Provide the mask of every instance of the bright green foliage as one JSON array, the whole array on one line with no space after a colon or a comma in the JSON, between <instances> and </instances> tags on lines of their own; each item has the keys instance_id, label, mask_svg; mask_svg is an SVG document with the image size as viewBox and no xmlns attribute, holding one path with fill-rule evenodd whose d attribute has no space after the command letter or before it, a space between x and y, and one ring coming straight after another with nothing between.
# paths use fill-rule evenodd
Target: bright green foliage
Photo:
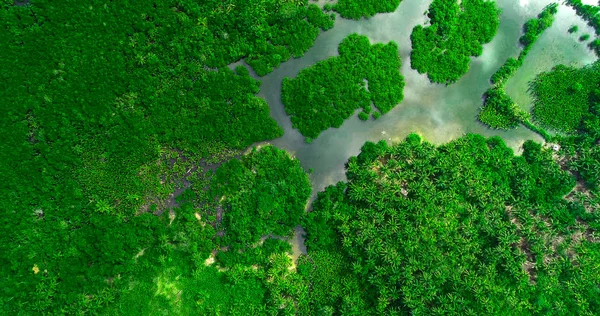
<instances>
[{"instance_id":1,"label":"bright green foliage","mask_svg":"<svg viewBox=\"0 0 600 316\"><path fill-rule=\"evenodd\" d=\"M298 273L310 286L309 296L307 294L308 306L311 315L330 315L334 314L349 315L373 315L373 310L368 304L365 298L368 294L355 274L353 274L351 268L346 259L339 250L333 251L318 251L310 251L309 256L301 257L298 263Z\"/></svg>"},{"instance_id":2,"label":"bright green foliage","mask_svg":"<svg viewBox=\"0 0 600 316\"><path fill-rule=\"evenodd\" d=\"M478 118L481 122L495 129L511 129L517 127L520 122L526 119L525 115L505 92L503 88L493 87L486 92L484 104L480 111Z\"/></svg>"},{"instance_id":3,"label":"bright green foliage","mask_svg":"<svg viewBox=\"0 0 600 316\"><path fill-rule=\"evenodd\" d=\"M524 143L522 156L517 156L497 137L486 139L477 135L468 135L439 147L421 141L419 136L412 134L404 142L392 147L383 142L365 144L359 156L350 158L347 168L348 183L330 187L320 194L306 220L307 247L316 267L325 260L346 261L347 270L331 262L326 275L311 270L314 286L310 297L336 311L342 310L346 302L365 303L368 314L456 314L493 315L511 312L518 315L554 313L563 314L580 314L593 313L600 308L599 289L600 275L594 271L600 257L598 244L590 242L593 234L585 230L600 223L597 213L586 213L580 200L565 201L562 197L573 189L576 180L554 163L550 151L531 141ZM363 296L351 300L341 284L330 274L336 274L347 283L358 282ZM325 296L323 283L331 283L331 297Z\"/></svg>"},{"instance_id":4,"label":"bright green foliage","mask_svg":"<svg viewBox=\"0 0 600 316\"><path fill-rule=\"evenodd\" d=\"M525 58L533 45L537 39L545 30L551 26L554 20L554 16L557 12L558 5L556 2L545 7L543 11L536 18L528 20L523 27L524 35L521 36L519 40L524 46L517 59L510 57L492 77L491 82L495 84L504 84L516 71L522 65Z\"/></svg>"},{"instance_id":5,"label":"bright green foliage","mask_svg":"<svg viewBox=\"0 0 600 316\"><path fill-rule=\"evenodd\" d=\"M584 34L579 37L579 41L587 41L590 37L590 35L588 34Z\"/></svg>"},{"instance_id":6,"label":"bright green foliage","mask_svg":"<svg viewBox=\"0 0 600 316\"><path fill-rule=\"evenodd\" d=\"M468 71L470 63L470 56L480 56L483 49L482 45L491 41L496 34L499 24L500 11L494 1L476 0L434 0L428 9L428 16L430 20L430 26L424 27L418 24L413 30L411 36L412 47L411 58L411 67L422 74L426 72L430 82L450 84L455 82Z\"/></svg>"},{"instance_id":7,"label":"bright green foliage","mask_svg":"<svg viewBox=\"0 0 600 316\"><path fill-rule=\"evenodd\" d=\"M229 161L218 168L211 184L214 196L220 198L223 209L223 228L225 232L224 243L237 249L258 241L262 236L271 234L285 236L291 234L291 229L300 223L300 216L304 211L311 193L311 188L308 176L301 167L299 161L290 157L286 152L271 146L267 146L259 149L255 149L249 154Z\"/></svg>"},{"instance_id":8,"label":"bright green foliage","mask_svg":"<svg viewBox=\"0 0 600 316\"><path fill-rule=\"evenodd\" d=\"M590 98L600 82L600 64L596 63L579 69L562 65L557 66L551 71L539 74L531 84L531 90L534 97L534 105L532 112L534 119L545 127L550 128L567 133L573 133L579 128L583 117L588 111L590 104Z\"/></svg>"},{"instance_id":9,"label":"bright green foliage","mask_svg":"<svg viewBox=\"0 0 600 316\"><path fill-rule=\"evenodd\" d=\"M362 108L361 119L365 120L371 112L373 104L381 114L385 114L403 100L404 79L400 72L401 62L398 52L398 47L393 41L385 45L379 44L371 45L367 37L353 34L343 40L339 46L339 56L334 56L300 72L295 79L284 78L282 89L282 100L286 111L291 117L292 124L305 136L314 139L323 131L331 127L339 128L345 120L351 116L357 109Z\"/></svg>"},{"instance_id":10,"label":"bright green foliage","mask_svg":"<svg viewBox=\"0 0 600 316\"><path fill-rule=\"evenodd\" d=\"M336 4L333 6L333 10L339 12L342 17L357 20L363 18L361 17L369 18L379 13L387 13L395 11L398 7L401 1L402 0L338 0Z\"/></svg>"},{"instance_id":11,"label":"bright green foliage","mask_svg":"<svg viewBox=\"0 0 600 316\"><path fill-rule=\"evenodd\" d=\"M492 76L490 81L494 84L503 84L507 80L513 76L514 74L523 63L523 59L519 58L520 59L516 59L509 57L506 61Z\"/></svg>"},{"instance_id":12,"label":"bright green foliage","mask_svg":"<svg viewBox=\"0 0 600 316\"><path fill-rule=\"evenodd\" d=\"M291 263L288 256L289 244L279 240L267 239L264 244L241 254L234 252L220 252L217 257L228 254L227 270L221 271L217 269L225 266L219 261L211 264L204 260L207 256L206 247L214 247L211 241L215 231L209 225L203 226L194 215L195 210L190 203L185 202L177 213L175 220L168 226L171 234L160 237L161 243L156 247L147 248L143 253L135 258L135 272L125 279L115 278L113 285L116 290L112 302L106 302L106 315L152 315L163 314L192 315L241 314L262 315L277 310L279 306L274 306L273 298L277 298L283 293L295 297L302 297L293 291L303 291L304 283L297 281L298 277L293 275L288 269ZM289 283L295 285L290 288ZM202 253L197 252L197 247Z\"/></svg>"}]
</instances>

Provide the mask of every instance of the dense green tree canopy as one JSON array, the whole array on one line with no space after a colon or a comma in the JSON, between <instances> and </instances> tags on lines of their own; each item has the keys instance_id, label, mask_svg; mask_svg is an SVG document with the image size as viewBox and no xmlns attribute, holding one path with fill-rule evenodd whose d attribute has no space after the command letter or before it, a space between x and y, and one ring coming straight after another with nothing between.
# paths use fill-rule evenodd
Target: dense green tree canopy
<instances>
[{"instance_id":1,"label":"dense green tree canopy","mask_svg":"<svg viewBox=\"0 0 600 316\"><path fill-rule=\"evenodd\" d=\"M455 82L468 71L470 63L470 56L480 56L483 49L482 45L491 41L498 31L500 11L494 1L478 0L434 0L430 5L427 15L430 20L430 25L426 27L417 24L413 30L411 36L412 47L411 58L411 67L422 74L426 72L430 82L449 84Z\"/></svg>"},{"instance_id":2,"label":"dense green tree canopy","mask_svg":"<svg viewBox=\"0 0 600 316\"><path fill-rule=\"evenodd\" d=\"M0 314L74 314L78 312L96 313L127 293L127 288L138 280L147 280L150 288L158 286L152 281L160 272L158 259L196 256L205 258L217 245L213 242L215 221L208 209L200 212L207 224L201 229L191 208L177 214L174 221L168 217L175 189L182 190L184 180L197 181L203 166L231 157L253 143L282 136L283 131L271 117L266 102L256 96L260 86L243 65L231 71L226 65L244 58L259 74L266 74L282 62L307 50L321 30L333 26L332 19L307 1L135 1L115 2L73 1L59 2L34 0L26 5L13 5L12 0L0 3L0 95L2 111L0 118L0 155L2 228L12 233L0 235ZM136 260L136 255L145 249L150 259ZM172 253L168 245L178 245Z\"/></svg>"},{"instance_id":3,"label":"dense green tree canopy","mask_svg":"<svg viewBox=\"0 0 600 316\"><path fill-rule=\"evenodd\" d=\"M588 113L593 93L600 82L600 64L596 63L580 69L562 65L557 66L550 71L539 74L531 84L532 95L534 96L534 106L532 112L534 119L544 126L561 132L572 133L576 131L580 126L583 116Z\"/></svg>"},{"instance_id":4,"label":"dense green tree canopy","mask_svg":"<svg viewBox=\"0 0 600 316\"><path fill-rule=\"evenodd\" d=\"M352 300L382 314L397 312L411 314L501 314L509 310L517 314L578 314L592 313L600 307L598 284L600 280L593 263L600 257L599 249L592 234L585 233L588 227L599 227L598 215L587 213L578 199L566 200L562 197L572 191L576 180L554 162L550 151L533 142L525 142L523 156L515 156L499 137L487 139L477 135L468 135L439 147L422 142L418 135L410 135L403 143L390 147L385 142L365 144L360 155L349 160L347 166L348 183L330 187L320 194L305 222L310 257L313 253L323 259L323 252L341 256L348 261L348 270L331 267L343 278L353 278L365 288L362 298ZM349 308L346 302L353 298L348 291L341 288L331 292L332 297L320 300L335 309Z\"/></svg>"},{"instance_id":5,"label":"dense green tree canopy","mask_svg":"<svg viewBox=\"0 0 600 316\"><path fill-rule=\"evenodd\" d=\"M379 13L387 13L395 11L398 7L401 1L402 0L338 0L333 7L335 11L339 12L342 17L357 20L363 18L361 17L369 18Z\"/></svg>"},{"instance_id":6,"label":"dense green tree canopy","mask_svg":"<svg viewBox=\"0 0 600 316\"><path fill-rule=\"evenodd\" d=\"M522 120L526 118L526 114L518 108L518 107L506 93L502 87L492 87L486 93L484 103L478 116L479 120L491 128L498 129L509 129L517 127Z\"/></svg>"},{"instance_id":7,"label":"dense green tree canopy","mask_svg":"<svg viewBox=\"0 0 600 316\"><path fill-rule=\"evenodd\" d=\"M299 218L304 211L311 193L311 188L308 176L301 167L299 161L290 157L286 152L271 146L267 146L259 149L255 149L249 154L243 156L240 160L236 159L230 160L217 169L211 187L215 196L220 199L223 210L223 228L225 232L226 244L246 245L256 242L262 236L272 234L284 236L289 234L292 228L299 224Z\"/></svg>"},{"instance_id":8,"label":"dense green tree canopy","mask_svg":"<svg viewBox=\"0 0 600 316\"><path fill-rule=\"evenodd\" d=\"M380 44L371 45L367 37L355 34L351 34L341 42L338 49L340 55L329 58L301 71L295 79L285 78L282 87L282 100L286 111L291 117L292 124L306 137L315 138L323 131L331 127L338 127L358 109L362 109L361 119L367 120L374 104L377 112L372 116L376 117L389 111L403 100L404 79L400 72L401 62L396 43Z\"/></svg>"}]
</instances>

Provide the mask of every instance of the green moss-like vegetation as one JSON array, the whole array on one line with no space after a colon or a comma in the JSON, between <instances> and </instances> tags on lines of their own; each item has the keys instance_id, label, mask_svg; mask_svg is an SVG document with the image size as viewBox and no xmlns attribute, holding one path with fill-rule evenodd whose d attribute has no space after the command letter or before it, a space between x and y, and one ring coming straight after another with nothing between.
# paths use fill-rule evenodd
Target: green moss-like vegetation
<instances>
[{"instance_id":1,"label":"green moss-like vegetation","mask_svg":"<svg viewBox=\"0 0 600 316\"><path fill-rule=\"evenodd\" d=\"M398 55L398 46L393 42L386 44L377 44L371 45L367 37L353 34L343 40L338 48L339 56L334 56L300 72L297 77L293 79L285 78L282 87L282 100L286 111L291 117L292 124L305 136L314 139L323 131L331 127L338 127L358 109L362 109L360 119L367 119L372 110L372 104L382 114L386 113L402 101L403 96L404 80L400 73L401 61Z\"/></svg>"},{"instance_id":2,"label":"green moss-like vegetation","mask_svg":"<svg viewBox=\"0 0 600 316\"><path fill-rule=\"evenodd\" d=\"M340 13L341 17L357 20L363 18L369 18L379 13L387 13L395 11L398 7L401 1L402 0L338 0L336 4L332 6L332 9Z\"/></svg>"},{"instance_id":3,"label":"green moss-like vegetation","mask_svg":"<svg viewBox=\"0 0 600 316\"><path fill-rule=\"evenodd\" d=\"M478 119L483 123L494 129L511 129L517 127L521 121L523 121L527 114L520 110L516 104L512 100L505 92L503 88L499 87L493 87L488 90L484 96L485 100L478 116Z\"/></svg>"},{"instance_id":4,"label":"green moss-like vegetation","mask_svg":"<svg viewBox=\"0 0 600 316\"><path fill-rule=\"evenodd\" d=\"M215 197L221 200L223 215L223 227L225 235L225 245L235 245L234 249L256 242L263 236L271 234L285 236L290 234L292 228L299 224L299 219L304 210L311 193L311 188L308 176L301 167L298 160L291 158L286 152L271 146L267 146L253 151L239 160L235 159L229 161L217 169L211 188Z\"/></svg>"},{"instance_id":5,"label":"green moss-like vegetation","mask_svg":"<svg viewBox=\"0 0 600 316\"><path fill-rule=\"evenodd\" d=\"M587 227L598 227L598 213L586 213L583 201L562 199L575 185L574 178L553 161L551 151L532 141L525 142L522 156L514 156L501 139L469 135L439 147L421 141L418 135L410 135L402 144L391 147L384 142L364 144L360 155L349 160L347 167L348 182L329 187L320 194L305 222L310 259L314 256L313 269L307 268L312 278L311 298L315 311L326 310L349 312L355 308L366 314L386 314L394 312L402 314L462 314L485 315L502 314L509 310L515 314L579 314L594 313L600 306L597 284L600 280L595 263L600 257L595 237ZM358 296L354 287L365 289ZM319 272L317 268L326 269L327 273ZM335 263L346 261L344 267ZM593 207L599 207L597 199Z\"/></svg>"},{"instance_id":6,"label":"green moss-like vegetation","mask_svg":"<svg viewBox=\"0 0 600 316\"><path fill-rule=\"evenodd\" d=\"M579 41L587 41L590 37L590 35L588 34L584 34L579 37Z\"/></svg>"},{"instance_id":7,"label":"green moss-like vegetation","mask_svg":"<svg viewBox=\"0 0 600 316\"><path fill-rule=\"evenodd\" d=\"M494 1L474 0L434 0L430 6L427 14L430 20L430 26L424 27L418 24L413 30L411 36L412 47L411 58L411 67L421 73L426 73L431 82L450 84L455 82L468 71L470 63L470 56L480 56L483 49L482 45L491 41L498 31L500 11Z\"/></svg>"},{"instance_id":8,"label":"green moss-like vegetation","mask_svg":"<svg viewBox=\"0 0 600 316\"><path fill-rule=\"evenodd\" d=\"M597 63L580 69L562 65L557 66L551 71L540 74L536 78L531 84L531 88L534 99L534 106L532 112L534 119L545 127L567 133L574 133L580 125L583 117L589 110L590 97L600 82L600 65Z\"/></svg>"}]
</instances>

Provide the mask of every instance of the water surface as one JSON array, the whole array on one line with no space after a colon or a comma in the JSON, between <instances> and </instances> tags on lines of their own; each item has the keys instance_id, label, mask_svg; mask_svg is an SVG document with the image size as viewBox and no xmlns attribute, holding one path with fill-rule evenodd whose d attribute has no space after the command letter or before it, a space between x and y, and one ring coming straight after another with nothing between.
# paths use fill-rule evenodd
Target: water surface
<instances>
[{"instance_id":1,"label":"water surface","mask_svg":"<svg viewBox=\"0 0 600 316\"><path fill-rule=\"evenodd\" d=\"M426 23L428 18L424 15L431 1L413 0L403 0L395 13L380 14L368 20L355 21L338 18L333 29L323 33L318 37L314 46L302 58L290 60L267 76L258 79L262 81L260 96L266 99L271 109L271 114L285 130L284 137L269 142L278 147L287 150L300 160L304 168L315 170L310 176L315 194L329 185L345 179L344 165L348 158L358 154L362 145L367 141L387 140L393 143L401 141L411 132L415 132L434 144L444 143L468 133L477 133L487 136L500 135L517 153L521 144L528 139L542 141L541 137L522 127L509 131L497 131L488 129L475 119L482 101L481 96L490 86L489 79L508 57L517 57L521 49L518 43L524 21L536 16L545 6L553 1L500 0L496 2L502 10L499 32L492 42L485 45L482 56L472 59L470 70L456 83L449 86L429 83L427 77L410 68L410 34L414 25ZM310 144L305 143L303 136L293 128L281 102L281 85L284 77L294 77L303 69L331 56L337 55L337 46L350 33L358 33L368 36L372 42L383 42L396 41L403 64L401 71L406 81L404 101L378 120L361 121L355 116L347 120L339 129L329 128ZM571 8L561 4L554 24L538 40L526 59L525 64L507 84L507 91L520 106L528 109L531 100L527 92L527 82L534 78L537 73L549 70L556 64L584 65L595 60L595 56L585 45L578 42L579 35L568 34L567 29L572 25L579 25L579 34L594 32L574 12Z\"/></svg>"}]
</instances>

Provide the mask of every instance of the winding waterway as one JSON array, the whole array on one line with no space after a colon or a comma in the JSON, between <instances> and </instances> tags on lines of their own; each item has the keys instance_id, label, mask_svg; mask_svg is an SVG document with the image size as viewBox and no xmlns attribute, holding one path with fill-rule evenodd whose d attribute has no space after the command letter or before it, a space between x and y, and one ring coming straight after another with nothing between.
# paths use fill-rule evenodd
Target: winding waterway
<instances>
[{"instance_id":1,"label":"winding waterway","mask_svg":"<svg viewBox=\"0 0 600 316\"><path fill-rule=\"evenodd\" d=\"M516 57L521 49L518 42L523 24L540 13L545 6L555 1L545 0L496 0L502 11L499 32L490 44L485 45L482 56L472 59L470 69L458 82L449 86L429 83L427 77L410 68L410 36L413 26L428 22L424 13L432 2L420 0L403 0L395 13L380 14L368 20L355 21L338 18L335 27L319 36L314 46L301 58L288 61L269 75L258 79L262 81L260 96L266 99L271 109L271 114L285 131L284 136L269 143L288 151L298 158L305 169L315 170L310 176L313 187L313 197L327 186L345 179L344 165L348 158L358 154L362 145L367 141L387 140L392 143L402 141L410 132L415 132L434 144L444 143L468 133L476 133L488 136L499 135L518 153L520 145L527 139L543 141L538 135L522 127L509 131L489 130L475 119L482 102L482 95L490 87L489 78L509 57ZM310 144L305 143L303 136L293 128L281 102L281 85L284 77L295 77L301 70L329 57L337 54L338 44L348 35L355 32L369 37L373 43L394 41L398 43L403 64L401 71L406 81L403 102L377 120L361 121L355 116L347 120L339 129L329 128ZM507 93L524 109L530 109L531 98L527 91L529 82L537 73L549 70L555 65L562 64L581 66L593 62L596 58L593 52L577 40L584 33L594 34L593 30L580 19L571 8L561 4L553 25L542 34L525 60L524 65L506 85ZM295 252L304 250L301 238L296 236L293 243ZM579 25L578 34L570 34L566 31L572 25Z\"/></svg>"}]
</instances>

